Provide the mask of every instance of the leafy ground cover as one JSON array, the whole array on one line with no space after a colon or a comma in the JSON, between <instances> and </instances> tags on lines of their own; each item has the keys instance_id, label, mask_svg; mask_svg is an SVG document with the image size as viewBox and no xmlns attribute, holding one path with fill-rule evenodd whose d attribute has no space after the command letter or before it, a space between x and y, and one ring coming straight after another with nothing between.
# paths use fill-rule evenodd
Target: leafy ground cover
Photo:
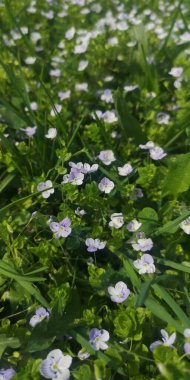
<instances>
[{"instance_id":1,"label":"leafy ground cover","mask_svg":"<svg viewBox=\"0 0 190 380\"><path fill-rule=\"evenodd\" d=\"M0 373L0 380L38 380L42 379L111 380L129 379L134 380L188 380L190 376L190 274L189 251L190 219L190 151L190 108L189 88L190 74L190 6L188 1L74 0L5 0L0 2L1 47L0 66L0 194Z\"/></svg>"}]
</instances>

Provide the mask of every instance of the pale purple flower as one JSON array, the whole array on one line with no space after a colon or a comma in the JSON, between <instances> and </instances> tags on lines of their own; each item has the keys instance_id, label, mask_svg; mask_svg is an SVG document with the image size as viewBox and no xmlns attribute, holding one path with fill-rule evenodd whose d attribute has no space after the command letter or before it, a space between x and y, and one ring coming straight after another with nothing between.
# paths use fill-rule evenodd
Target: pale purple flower
<instances>
[{"instance_id":1,"label":"pale purple flower","mask_svg":"<svg viewBox=\"0 0 190 380\"><path fill-rule=\"evenodd\" d=\"M42 192L42 197L46 199L49 198L50 195L54 193L54 190L52 182L49 180L48 180L44 182L40 182L37 186L37 190Z\"/></svg>"},{"instance_id":2,"label":"pale purple flower","mask_svg":"<svg viewBox=\"0 0 190 380\"><path fill-rule=\"evenodd\" d=\"M105 122L109 123L113 123L118 121L118 119L115 113L115 111L106 111L106 112L102 114L102 118Z\"/></svg>"},{"instance_id":3,"label":"pale purple flower","mask_svg":"<svg viewBox=\"0 0 190 380\"><path fill-rule=\"evenodd\" d=\"M170 337L168 334L166 330L162 329L161 331L162 341L157 341L153 342L150 346L150 350L153 351L157 346L161 345L171 347L173 348L173 343L175 342L176 338L176 333L173 333Z\"/></svg>"},{"instance_id":4,"label":"pale purple flower","mask_svg":"<svg viewBox=\"0 0 190 380\"><path fill-rule=\"evenodd\" d=\"M87 238L85 242L86 246L88 247L87 250L89 252L96 252L98 250L104 249L106 244L106 242L101 242L99 239Z\"/></svg>"},{"instance_id":5,"label":"pale purple flower","mask_svg":"<svg viewBox=\"0 0 190 380\"><path fill-rule=\"evenodd\" d=\"M83 163L81 162L75 163L70 161L69 164L70 167L74 169L76 169L82 172L83 168Z\"/></svg>"},{"instance_id":6,"label":"pale purple flower","mask_svg":"<svg viewBox=\"0 0 190 380\"><path fill-rule=\"evenodd\" d=\"M49 73L50 75L50 76L59 78L61 75L61 70L56 68L57 69L51 69Z\"/></svg>"},{"instance_id":7,"label":"pale purple flower","mask_svg":"<svg viewBox=\"0 0 190 380\"><path fill-rule=\"evenodd\" d=\"M98 186L101 191L106 193L106 194L110 193L113 189L115 185L114 186L114 182L109 180L108 178L104 177L100 182Z\"/></svg>"},{"instance_id":8,"label":"pale purple flower","mask_svg":"<svg viewBox=\"0 0 190 380\"><path fill-rule=\"evenodd\" d=\"M148 141L145 145L140 144L139 147L142 149L147 150L152 149L155 145L152 141Z\"/></svg>"},{"instance_id":9,"label":"pale purple flower","mask_svg":"<svg viewBox=\"0 0 190 380\"><path fill-rule=\"evenodd\" d=\"M55 128L49 128L47 134L44 136L49 139L54 139L57 135L57 129Z\"/></svg>"},{"instance_id":10,"label":"pale purple flower","mask_svg":"<svg viewBox=\"0 0 190 380\"><path fill-rule=\"evenodd\" d=\"M47 379L66 380L70 379L70 373L69 369L71 365L72 361L72 357L69 355L63 355L62 351L59 349L55 349L48 354L46 359L42 361L40 368L40 374Z\"/></svg>"},{"instance_id":11,"label":"pale purple flower","mask_svg":"<svg viewBox=\"0 0 190 380\"><path fill-rule=\"evenodd\" d=\"M182 77L181 76L183 72L183 67L173 67L169 72L170 75L176 78Z\"/></svg>"},{"instance_id":12,"label":"pale purple flower","mask_svg":"<svg viewBox=\"0 0 190 380\"><path fill-rule=\"evenodd\" d=\"M128 223L126 227L129 232L135 232L141 227L142 223L141 223L134 219L133 221L132 219L132 221Z\"/></svg>"},{"instance_id":13,"label":"pale purple flower","mask_svg":"<svg viewBox=\"0 0 190 380\"><path fill-rule=\"evenodd\" d=\"M146 252L151 250L153 246L153 242L152 239L148 238L149 239L143 238L141 238L137 240L137 243L133 243L132 245L133 249L137 251Z\"/></svg>"},{"instance_id":14,"label":"pale purple flower","mask_svg":"<svg viewBox=\"0 0 190 380\"><path fill-rule=\"evenodd\" d=\"M190 355L190 343L186 342L184 345L184 349L185 355L186 353L189 357Z\"/></svg>"},{"instance_id":15,"label":"pale purple flower","mask_svg":"<svg viewBox=\"0 0 190 380\"><path fill-rule=\"evenodd\" d=\"M130 174L133 170L133 167L128 163L126 164L122 167L118 167L118 172L120 176L126 176Z\"/></svg>"},{"instance_id":16,"label":"pale purple flower","mask_svg":"<svg viewBox=\"0 0 190 380\"><path fill-rule=\"evenodd\" d=\"M140 275L141 274L149 273L153 273L155 272L155 268L154 261L152 256L148 254L144 254L140 259L134 261L133 264L136 269L138 269Z\"/></svg>"},{"instance_id":17,"label":"pale purple flower","mask_svg":"<svg viewBox=\"0 0 190 380\"><path fill-rule=\"evenodd\" d=\"M55 222L51 222L50 224L50 228L52 232L54 232L55 237L58 239L61 237L66 237L71 234L71 226L70 228L71 223L70 219L67 217L60 222L59 223Z\"/></svg>"},{"instance_id":18,"label":"pale purple flower","mask_svg":"<svg viewBox=\"0 0 190 380\"><path fill-rule=\"evenodd\" d=\"M68 30L67 31L65 35L65 37L68 41L69 40L73 39L74 36L76 31L75 27L72 27Z\"/></svg>"},{"instance_id":19,"label":"pale purple flower","mask_svg":"<svg viewBox=\"0 0 190 380\"><path fill-rule=\"evenodd\" d=\"M11 369L0 369L0 380L10 380L16 375L16 371L14 369L10 368Z\"/></svg>"},{"instance_id":20,"label":"pale purple flower","mask_svg":"<svg viewBox=\"0 0 190 380\"><path fill-rule=\"evenodd\" d=\"M161 147L155 146L155 147L150 149L150 157L154 160L160 160L162 159L167 155Z\"/></svg>"},{"instance_id":21,"label":"pale purple flower","mask_svg":"<svg viewBox=\"0 0 190 380\"><path fill-rule=\"evenodd\" d=\"M104 342L107 342L109 339L109 333L108 331L103 329L102 330L96 329L98 328L94 328L90 331L89 335L90 343L92 347L96 350L100 350L100 349L104 350L108 348L108 345Z\"/></svg>"},{"instance_id":22,"label":"pale purple flower","mask_svg":"<svg viewBox=\"0 0 190 380\"><path fill-rule=\"evenodd\" d=\"M111 221L109 222L109 226L114 228L117 229L121 228L123 226L124 222L122 213L113 213L111 216Z\"/></svg>"},{"instance_id":23,"label":"pale purple flower","mask_svg":"<svg viewBox=\"0 0 190 380\"><path fill-rule=\"evenodd\" d=\"M72 184L73 185L81 185L83 182L84 178L84 174L82 173L77 169L72 168L70 174L69 173L69 178L68 182Z\"/></svg>"},{"instance_id":24,"label":"pale purple flower","mask_svg":"<svg viewBox=\"0 0 190 380\"><path fill-rule=\"evenodd\" d=\"M182 221L179 225L182 230L187 234L190 235L190 217L188 217L188 218Z\"/></svg>"},{"instance_id":25,"label":"pale purple flower","mask_svg":"<svg viewBox=\"0 0 190 380\"><path fill-rule=\"evenodd\" d=\"M64 99L69 99L71 95L71 91L69 90L67 91L62 91L58 93L58 95L61 101L66 100Z\"/></svg>"},{"instance_id":26,"label":"pale purple flower","mask_svg":"<svg viewBox=\"0 0 190 380\"><path fill-rule=\"evenodd\" d=\"M112 93L110 89L105 89L101 96L101 100L105 101L107 103L113 103L114 101Z\"/></svg>"},{"instance_id":27,"label":"pale purple flower","mask_svg":"<svg viewBox=\"0 0 190 380\"><path fill-rule=\"evenodd\" d=\"M84 163L82 171L84 174L92 173L97 171L99 166L98 164L93 164L91 167L88 163Z\"/></svg>"},{"instance_id":28,"label":"pale purple flower","mask_svg":"<svg viewBox=\"0 0 190 380\"><path fill-rule=\"evenodd\" d=\"M76 92L77 91L81 91L88 92L88 83L79 83L75 85Z\"/></svg>"},{"instance_id":29,"label":"pale purple flower","mask_svg":"<svg viewBox=\"0 0 190 380\"><path fill-rule=\"evenodd\" d=\"M78 67L78 71L82 71L85 70L85 69L88 65L88 61L86 60L81 60L79 63Z\"/></svg>"},{"instance_id":30,"label":"pale purple flower","mask_svg":"<svg viewBox=\"0 0 190 380\"><path fill-rule=\"evenodd\" d=\"M190 338L190 328L186 328L183 333L184 337L186 338Z\"/></svg>"},{"instance_id":31,"label":"pale purple flower","mask_svg":"<svg viewBox=\"0 0 190 380\"><path fill-rule=\"evenodd\" d=\"M86 214L85 210L84 210L79 207L75 210L75 213L76 215L81 217L85 215Z\"/></svg>"},{"instance_id":32,"label":"pale purple flower","mask_svg":"<svg viewBox=\"0 0 190 380\"><path fill-rule=\"evenodd\" d=\"M116 159L112 150L104 150L103 152L102 150L98 156L99 159L107 166L109 165L116 160Z\"/></svg>"},{"instance_id":33,"label":"pale purple flower","mask_svg":"<svg viewBox=\"0 0 190 380\"><path fill-rule=\"evenodd\" d=\"M27 136L31 138L32 137L35 135L37 128L35 125L34 127L30 127L24 128L26 129L21 128L22 132L23 130Z\"/></svg>"},{"instance_id":34,"label":"pale purple flower","mask_svg":"<svg viewBox=\"0 0 190 380\"><path fill-rule=\"evenodd\" d=\"M49 312L43 307L39 307L41 308L36 309L36 311L34 315L30 320L29 322L30 326L34 327L38 324L43 320L46 318L49 318Z\"/></svg>"},{"instance_id":35,"label":"pale purple flower","mask_svg":"<svg viewBox=\"0 0 190 380\"><path fill-rule=\"evenodd\" d=\"M128 297L131 292L130 291L125 283L121 281L120 281L116 283L115 287L111 286L108 287L108 292L112 301L117 303L121 303L125 301Z\"/></svg>"},{"instance_id":36,"label":"pale purple flower","mask_svg":"<svg viewBox=\"0 0 190 380\"><path fill-rule=\"evenodd\" d=\"M28 57L25 59L25 63L28 65L33 65L35 63L36 59L36 57Z\"/></svg>"}]
</instances>

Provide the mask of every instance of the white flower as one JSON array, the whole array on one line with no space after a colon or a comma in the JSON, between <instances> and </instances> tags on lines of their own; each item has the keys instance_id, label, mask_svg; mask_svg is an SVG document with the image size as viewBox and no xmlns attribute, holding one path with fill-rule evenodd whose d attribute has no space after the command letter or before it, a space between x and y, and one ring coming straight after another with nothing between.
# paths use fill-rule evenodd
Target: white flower
<instances>
[{"instance_id":1,"label":"white flower","mask_svg":"<svg viewBox=\"0 0 190 380\"><path fill-rule=\"evenodd\" d=\"M84 174L96 172L97 171L99 166L98 164L93 164L91 167L88 163L84 163L82 171Z\"/></svg>"},{"instance_id":2,"label":"white flower","mask_svg":"<svg viewBox=\"0 0 190 380\"><path fill-rule=\"evenodd\" d=\"M24 129L21 128L21 130L25 132L25 134L29 137L34 137L32 136L36 133L37 127L35 126L33 127L28 127Z\"/></svg>"},{"instance_id":3,"label":"white flower","mask_svg":"<svg viewBox=\"0 0 190 380\"><path fill-rule=\"evenodd\" d=\"M182 75L183 71L183 67L173 67L169 72L170 75L176 78L178 78Z\"/></svg>"},{"instance_id":4,"label":"white flower","mask_svg":"<svg viewBox=\"0 0 190 380\"><path fill-rule=\"evenodd\" d=\"M151 255L147 254L143 254L141 258L137 260L134 261L133 264L136 269L138 269L140 275L141 274L149 273L153 273L155 272L155 268L154 261Z\"/></svg>"},{"instance_id":5,"label":"white flower","mask_svg":"<svg viewBox=\"0 0 190 380\"><path fill-rule=\"evenodd\" d=\"M59 69L52 69L51 71L50 69L50 73L49 71L50 76L59 78L61 75L61 70Z\"/></svg>"},{"instance_id":6,"label":"white flower","mask_svg":"<svg viewBox=\"0 0 190 380\"><path fill-rule=\"evenodd\" d=\"M104 249L106 244L106 242L102 242L98 239L87 238L85 242L86 246L88 247L87 250L89 252L96 252L97 250Z\"/></svg>"},{"instance_id":7,"label":"white flower","mask_svg":"<svg viewBox=\"0 0 190 380\"><path fill-rule=\"evenodd\" d=\"M56 113L60 113L62 108L62 105L58 104L54 104L55 109L53 108L50 113L52 117L54 117L58 114Z\"/></svg>"},{"instance_id":8,"label":"white flower","mask_svg":"<svg viewBox=\"0 0 190 380\"><path fill-rule=\"evenodd\" d=\"M184 337L186 338L190 338L190 328L186 328L183 333Z\"/></svg>"},{"instance_id":9,"label":"white flower","mask_svg":"<svg viewBox=\"0 0 190 380\"><path fill-rule=\"evenodd\" d=\"M184 345L184 349L185 355L186 353L189 357L190 353L190 343L186 342Z\"/></svg>"},{"instance_id":10,"label":"white flower","mask_svg":"<svg viewBox=\"0 0 190 380\"><path fill-rule=\"evenodd\" d=\"M155 146L153 142L152 141L148 141L145 145L140 144L139 147L142 149L148 150L153 148Z\"/></svg>"},{"instance_id":11,"label":"white flower","mask_svg":"<svg viewBox=\"0 0 190 380\"><path fill-rule=\"evenodd\" d=\"M189 217L183 221L179 224L180 228L187 234L190 235L190 217Z\"/></svg>"},{"instance_id":12,"label":"white flower","mask_svg":"<svg viewBox=\"0 0 190 380\"><path fill-rule=\"evenodd\" d=\"M126 227L129 232L135 232L141 227L142 223L141 223L134 219L135 220L133 220L129 223L128 223Z\"/></svg>"},{"instance_id":13,"label":"white flower","mask_svg":"<svg viewBox=\"0 0 190 380\"><path fill-rule=\"evenodd\" d=\"M112 93L110 89L106 89L106 91L105 89L101 96L101 100L105 101L107 103L113 103L114 101Z\"/></svg>"},{"instance_id":14,"label":"white flower","mask_svg":"<svg viewBox=\"0 0 190 380\"><path fill-rule=\"evenodd\" d=\"M116 159L112 150L103 150L105 151L101 151L99 155L98 156L98 157L104 164L108 166L109 165L116 160Z\"/></svg>"},{"instance_id":15,"label":"white flower","mask_svg":"<svg viewBox=\"0 0 190 380\"><path fill-rule=\"evenodd\" d=\"M150 149L149 152L150 150L150 157L154 160L160 160L166 156L167 155L161 147L155 146L155 147Z\"/></svg>"},{"instance_id":16,"label":"white flower","mask_svg":"<svg viewBox=\"0 0 190 380\"><path fill-rule=\"evenodd\" d=\"M69 90L67 91L63 91L58 93L58 95L61 101L65 100L66 99L70 98L71 94L71 91Z\"/></svg>"},{"instance_id":17,"label":"white flower","mask_svg":"<svg viewBox=\"0 0 190 380\"><path fill-rule=\"evenodd\" d=\"M83 349L81 349L78 353L78 355L77 355L80 360L84 360L89 358L90 356L90 355L86 350L84 347Z\"/></svg>"},{"instance_id":18,"label":"white flower","mask_svg":"<svg viewBox=\"0 0 190 380\"><path fill-rule=\"evenodd\" d=\"M65 37L68 41L69 40L73 39L74 36L76 31L75 27L72 27L66 32Z\"/></svg>"},{"instance_id":19,"label":"white flower","mask_svg":"<svg viewBox=\"0 0 190 380\"><path fill-rule=\"evenodd\" d=\"M82 71L85 70L85 69L88 65L88 61L86 60L81 60L79 63L78 67L78 71Z\"/></svg>"},{"instance_id":20,"label":"white flower","mask_svg":"<svg viewBox=\"0 0 190 380\"><path fill-rule=\"evenodd\" d=\"M130 291L125 283L121 281L120 281L116 283L115 287L112 286L108 287L108 292L112 301L117 303L121 303L125 301L128 297L131 292Z\"/></svg>"},{"instance_id":21,"label":"white flower","mask_svg":"<svg viewBox=\"0 0 190 380\"><path fill-rule=\"evenodd\" d=\"M130 174L133 170L133 167L128 163L126 164L122 167L118 167L118 172L120 176L126 176Z\"/></svg>"},{"instance_id":22,"label":"white flower","mask_svg":"<svg viewBox=\"0 0 190 380\"><path fill-rule=\"evenodd\" d=\"M42 192L42 197L46 199L52 194L54 193L54 190L52 182L49 180L47 180L47 181L39 183L37 187L37 190Z\"/></svg>"},{"instance_id":23,"label":"white flower","mask_svg":"<svg viewBox=\"0 0 190 380\"><path fill-rule=\"evenodd\" d=\"M77 91L81 91L88 92L88 83L80 83L75 85L75 88Z\"/></svg>"},{"instance_id":24,"label":"white flower","mask_svg":"<svg viewBox=\"0 0 190 380\"><path fill-rule=\"evenodd\" d=\"M69 175L69 179L68 183L69 182L73 185L81 185L83 182L84 178L84 174L79 171L75 169L71 169L71 171Z\"/></svg>"},{"instance_id":25,"label":"white flower","mask_svg":"<svg viewBox=\"0 0 190 380\"><path fill-rule=\"evenodd\" d=\"M105 122L110 123L118 122L117 121L118 119L115 113L115 111L106 111L106 112L102 114L102 118Z\"/></svg>"},{"instance_id":26,"label":"white flower","mask_svg":"<svg viewBox=\"0 0 190 380\"><path fill-rule=\"evenodd\" d=\"M29 322L30 326L34 327L41 322L46 318L49 318L49 313L45 308L41 307L40 308L36 309L35 316L34 314L32 318L31 318Z\"/></svg>"},{"instance_id":27,"label":"white flower","mask_svg":"<svg viewBox=\"0 0 190 380\"><path fill-rule=\"evenodd\" d=\"M157 114L156 119L157 123L159 124L163 124L167 125L169 123L170 115L166 113L162 112L161 112Z\"/></svg>"},{"instance_id":28,"label":"white flower","mask_svg":"<svg viewBox=\"0 0 190 380\"><path fill-rule=\"evenodd\" d=\"M107 194L111 192L115 185L114 186L114 182L109 180L108 178L104 177L100 182L98 186L101 191L106 193Z\"/></svg>"},{"instance_id":29,"label":"white flower","mask_svg":"<svg viewBox=\"0 0 190 380\"><path fill-rule=\"evenodd\" d=\"M173 333L170 337L168 334L166 330L162 329L161 332L162 337L162 341L157 341L153 342L150 346L150 350L153 351L157 346L162 345L170 347L173 347L173 343L175 342L176 338L176 333Z\"/></svg>"},{"instance_id":30,"label":"white flower","mask_svg":"<svg viewBox=\"0 0 190 380\"><path fill-rule=\"evenodd\" d=\"M71 365L72 361L72 357L69 355L63 355L63 354L60 349L55 349L48 354L46 359L42 361L40 368L40 374L46 378L46 379L67 380L70 378L70 373L69 368Z\"/></svg>"},{"instance_id":31,"label":"white flower","mask_svg":"<svg viewBox=\"0 0 190 380\"><path fill-rule=\"evenodd\" d=\"M37 32L32 32L31 35L31 41L33 42L37 42L40 38L41 40L41 34Z\"/></svg>"},{"instance_id":32,"label":"white flower","mask_svg":"<svg viewBox=\"0 0 190 380\"><path fill-rule=\"evenodd\" d=\"M124 222L122 213L115 213L111 215L111 221L109 222L109 226L114 228L117 229L121 228L123 226Z\"/></svg>"},{"instance_id":33,"label":"white flower","mask_svg":"<svg viewBox=\"0 0 190 380\"><path fill-rule=\"evenodd\" d=\"M49 139L53 139L57 136L57 132L56 128L49 128L47 134L44 136Z\"/></svg>"},{"instance_id":34,"label":"white flower","mask_svg":"<svg viewBox=\"0 0 190 380\"><path fill-rule=\"evenodd\" d=\"M137 85L128 85L130 86L125 86L124 89L125 92L129 92L133 91L138 88L140 87Z\"/></svg>"},{"instance_id":35,"label":"white flower","mask_svg":"<svg viewBox=\"0 0 190 380\"><path fill-rule=\"evenodd\" d=\"M81 217L85 215L86 214L85 210L81 209L80 208L79 206L75 211L75 213L76 215Z\"/></svg>"},{"instance_id":36,"label":"white flower","mask_svg":"<svg viewBox=\"0 0 190 380\"><path fill-rule=\"evenodd\" d=\"M99 350L100 349L104 350L108 348L108 345L104 342L107 342L109 339L109 332L106 330L100 330L96 328L94 328L89 332L90 343L95 350Z\"/></svg>"},{"instance_id":37,"label":"white flower","mask_svg":"<svg viewBox=\"0 0 190 380\"><path fill-rule=\"evenodd\" d=\"M153 243L152 239L148 238L149 239L143 238L141 238L137 240L137 243L132 243L132 246L134 250L139 251L146 252L152 249L153 245Z\"/></svg>"},{"instance_id":38,"label":"white flower","mask_svg":"<svg viewBox=\"0 0 190 380\"><path fill-rule=\"evenodd\" d=\"M25 63L29 65L33 65L35 63L36 59L36 57L28 57L25 59Z\"/></svg>"}]
</instances>

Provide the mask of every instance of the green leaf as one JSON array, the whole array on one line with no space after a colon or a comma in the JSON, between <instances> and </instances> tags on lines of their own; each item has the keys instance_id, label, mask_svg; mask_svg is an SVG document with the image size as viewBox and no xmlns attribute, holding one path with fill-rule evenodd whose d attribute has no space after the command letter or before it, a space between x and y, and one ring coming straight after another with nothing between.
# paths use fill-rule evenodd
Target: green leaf
<instances>
[{"instance_id":1,"label":"green leaf","mask_svg":"<svg viewBox=\"0 0 190 380\"><path fill-rule=\"evenodd\" d=\"M1 334L0 337L0 358L7 347L14 348L12 349L20 347L20 342L18 338L14 337L9 337L5 334Z\"/></svg>"},{"instance_id":2,"label":"green leaf","mask_svg":"<svg viewBox=\"0 0 190 380\"><path fill-rule=\"evenodd\" d=\"M190 186L190 153L185 153L187 154L181 154L176 157L171 158L170 160L169 167L169 171L163 186L162 195L164 197L168 195L172 195L173 197L177 197L178 195L179 194L184 192L188 190Z\"/></svg>"},{"instance_id":3,"label":"green leaf","mask_svg":"<svg viewBox=\"0 0 190 380\"><path fill-rule=\"evenodd\" d=\"M138 217L140 221L142 224L141 231L146 232L144 233L150 234L155 228L158 224L158 217L157 212L153 209L149 207L147 207L143 209L138 213Z\"/></svg>"}]
</instances>

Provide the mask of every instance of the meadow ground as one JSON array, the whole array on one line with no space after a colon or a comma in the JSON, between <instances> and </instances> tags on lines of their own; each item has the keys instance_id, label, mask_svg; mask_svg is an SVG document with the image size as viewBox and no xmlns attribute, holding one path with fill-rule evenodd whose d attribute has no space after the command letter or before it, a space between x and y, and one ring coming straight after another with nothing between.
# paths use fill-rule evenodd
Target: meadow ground
<instances>
[{"instance_id":1,"label":"meadow ground","mask_svg":"<svg viewBox=\"0 0 190 380\"><path fill-rule=\"evenodd\" d=\"M69 380L190 380L190 269L189 254L190 220L190 8L189 1L140 0L0 0L0 259L0 380L39 380L46 379Z\"/></svg>"}]
</instances>

